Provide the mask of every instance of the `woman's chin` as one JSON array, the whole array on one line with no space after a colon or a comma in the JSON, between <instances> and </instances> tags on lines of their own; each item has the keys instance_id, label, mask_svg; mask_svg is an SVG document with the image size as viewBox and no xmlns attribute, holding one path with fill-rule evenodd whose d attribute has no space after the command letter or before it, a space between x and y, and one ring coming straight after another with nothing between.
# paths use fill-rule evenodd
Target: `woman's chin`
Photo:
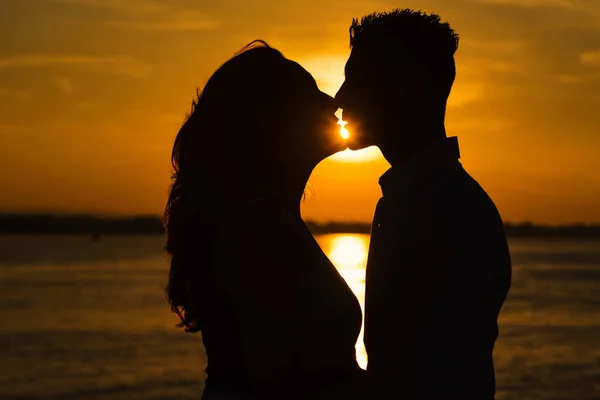
<instances>
[{"instance_id":1,"label":"woman's chin","mask_svg":"<svg viewBox=\"0 0 600 400\"><path fill-rule=\"evenodd\" d=\"M323 149L324 153L328 154L323 158L326 158L341 151L346 150L348 146L347 140L340 136L331 138L331 135L329 140L327 140L327 145Z\"/></svg>"},{"instance_id":2,"label":"woman's chin","mask_svg":"<svg viewBox=\"0 0 600 400\"><path fill-rule=\"evenodd\" d=\"M368 146L362 146L358 143L354 142L348 142L346 148L352 151L357 151L363 149Z\"/></svg>"},{"instance_id":3,"label":"woman's chin","mask_svg":"<svg viewBox=\"0 0 600 400\"><path fill-rule=\"evenodd\" d=\"M323 149L323 151L321 154L320 161L324 161L323 160L347 149L347 146L343 146L339 145L341 146L331 146L327 149Z\"/></svg>"},{"instance_id":4,"label":"woman's chin","mask_svg":"<svg viewBox=\"0 0 600 400\"><path fill-rule=\"evenodd\" d=\"M356 151L361 150L367 147L371 146L371 144L367 144L355 137L354 138L350 137L345 143L345 148L350 150L352 151Z\"/></svg>"},{"instance_id":5,"label":"woman's chin","mask_svg":"<svg viewBox=\"0 0 600 400\"><path fill-rule=\"evenodd\" d=\"M346 150L350 147L349 145L349 141L346 139L341 139L336 145L334 149L332 154L335 154Z\"/></svg>"}]
</instances>

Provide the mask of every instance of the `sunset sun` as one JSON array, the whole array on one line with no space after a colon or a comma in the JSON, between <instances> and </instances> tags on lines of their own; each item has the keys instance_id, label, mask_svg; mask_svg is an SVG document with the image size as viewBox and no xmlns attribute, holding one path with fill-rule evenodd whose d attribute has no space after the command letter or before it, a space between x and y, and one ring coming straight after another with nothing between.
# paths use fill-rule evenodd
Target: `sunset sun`
<instances>
[{"instance_id":1,"label":"sunset sun","mask_svg":"<svg viewBox=\"0 0 600 400\"><path fill-rule=\"evenodd\" d=\"M339 126L340 124L340 135L343 139L347 140L350 136L350 132L345 128L345 126L347 123L345 120L344 122L340 116L338 123Z\"/></svg>"},{"instance_id":2,"label":"sunset sun","mask_svg":"<svg viewBox=\"0 0 600 400\"><path fill-rule=\"evenodd\" d=\"M381 159L381 154L378 148L374 147L370 147L359 150L351 150L348 148L331 156L332 160L344 162L366 162ZM346 141L346 145L348 145L348 140L351 135L350 131L346 128L347 122L342 119L342 111L340 108L336 113L338 120L337 124L340 126L339 131L340 137Z\"/></svg>"}]
</instances>

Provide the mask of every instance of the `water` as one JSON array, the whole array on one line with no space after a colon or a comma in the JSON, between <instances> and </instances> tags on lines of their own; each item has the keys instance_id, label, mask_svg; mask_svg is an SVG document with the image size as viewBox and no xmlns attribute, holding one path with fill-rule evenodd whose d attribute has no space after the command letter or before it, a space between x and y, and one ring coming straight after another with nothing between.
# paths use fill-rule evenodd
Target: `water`
<instances>
[{"instance_id":1,"label":"water","mask_svg":"<svg viewBox=\"0 0 600 400\"><path fill-rule=\"evenodd\" d=\"M162 291L166 276L167 259L161 252L162 236L107 238L94 242L85 237L0 237L0 399L198 399L202 388L204 354L199 336L187 334L173 328L176 318L168 311ZM510 242L514 265L514 276L511 294L501 316L501 332L495 353L499 400L600 400L600 241L515 240ZM365 235L327 235L318 237L319 242L355 292L362 304L364 297L364 268L369 237ZM361 338L357 345L359 362L365 366L366 360Z\"/></svg>"}]
</instances>

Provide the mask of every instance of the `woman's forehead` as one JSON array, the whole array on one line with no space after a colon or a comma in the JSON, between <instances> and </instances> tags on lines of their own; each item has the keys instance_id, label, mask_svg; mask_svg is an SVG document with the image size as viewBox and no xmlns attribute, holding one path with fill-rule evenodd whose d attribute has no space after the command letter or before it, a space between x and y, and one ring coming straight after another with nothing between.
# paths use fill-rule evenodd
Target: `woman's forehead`
<instances>
[{"instance_id":1,"label":"woman's forehead","mask_svg":"<svg viewBox=\"0 0 600 400\"><path fill-rule=\"evenodd\" d=\"M311 83L316 85L316 82L314 78L306 69L296 62L291 60L287 60L288 64L290 67L289 71L292 78L300 83L307 84L311 84Z\"/></svg>"}]
</instances>

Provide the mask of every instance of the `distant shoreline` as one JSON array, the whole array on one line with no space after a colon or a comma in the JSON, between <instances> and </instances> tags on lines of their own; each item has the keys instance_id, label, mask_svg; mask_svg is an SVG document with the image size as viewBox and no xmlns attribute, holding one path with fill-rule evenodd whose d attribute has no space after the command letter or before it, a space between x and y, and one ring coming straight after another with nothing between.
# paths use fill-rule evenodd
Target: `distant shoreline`
<instances>
[{"instance_id":1,"label":"distant shoreline","mask_svg":"<svg viewBox=\"0 0 600 400\"><path fill-rule=\"evenodd\" d=\"M114 235L160 235L165 233L160 217L154 216L110 217L100 217L88 215L23 214L0 214L0 234L39 235L84 235L95 237ZM600 238L600 225L573 224L556 226L539 225L527 223L505 223L507 236L511 237L574 238ZM356 233L369 234L371 227L370 223L356 222L336 222L320 223L313 221L306 221L307 225L313 234L346 233Z\"/></svg>"}]
</instances>

